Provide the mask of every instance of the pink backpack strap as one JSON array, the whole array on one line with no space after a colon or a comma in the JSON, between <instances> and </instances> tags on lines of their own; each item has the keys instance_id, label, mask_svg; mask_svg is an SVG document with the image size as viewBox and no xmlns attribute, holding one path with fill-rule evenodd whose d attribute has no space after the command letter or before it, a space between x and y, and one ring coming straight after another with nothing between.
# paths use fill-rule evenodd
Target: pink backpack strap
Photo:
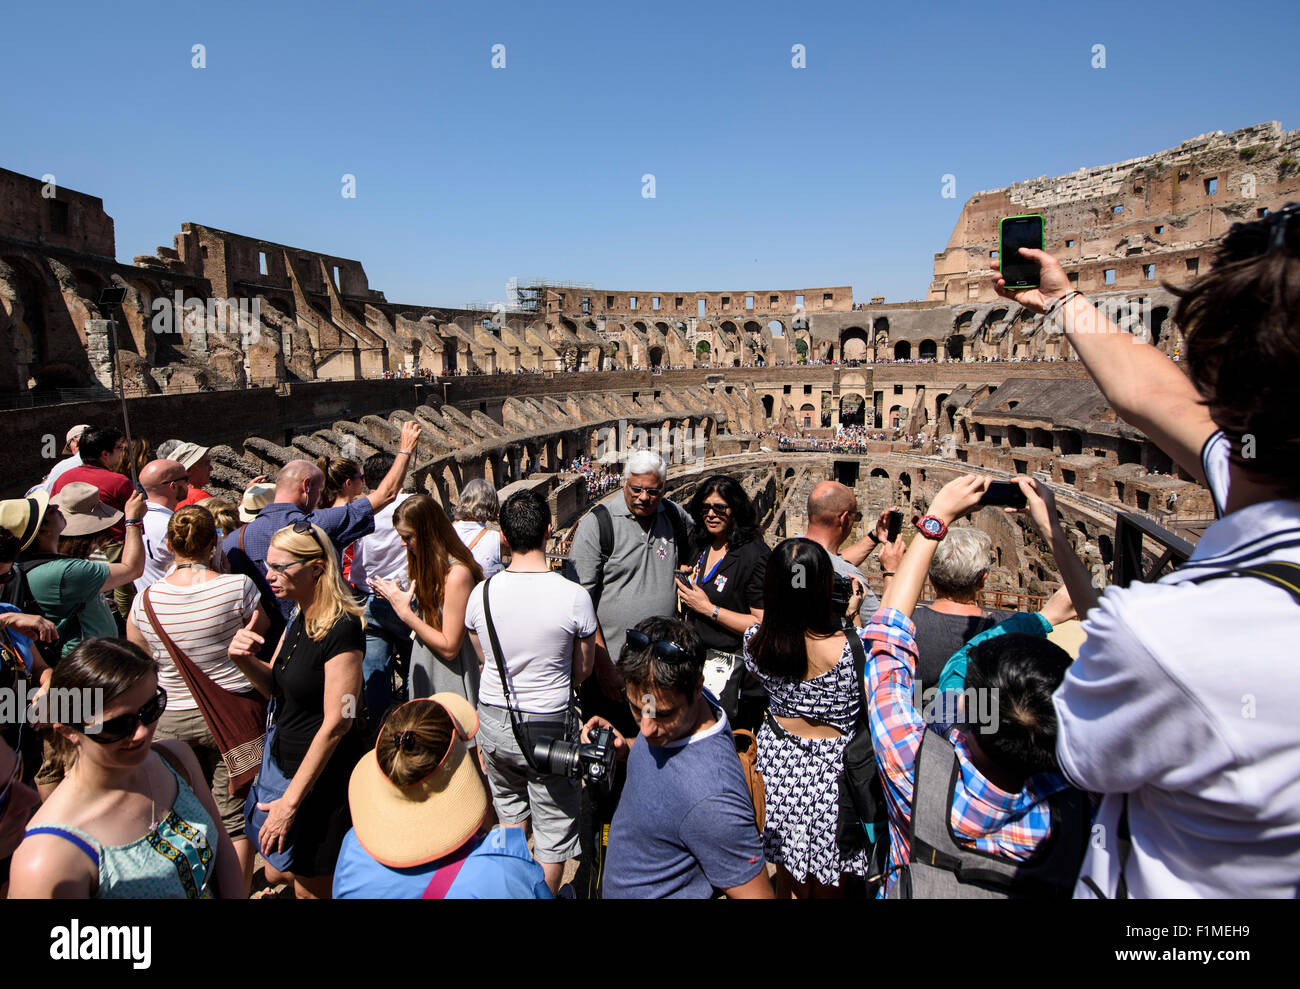
<instances>
[{"instance_id":1,"label":"pink backpack strap","mask_svg":"<svg viewBox=\"0 0 1300 989\"><path fill-rule=\"evenodd\" d=\"M477 843L471 840L461 847L446 864L437 869L420 899L443 899L449 891L468 857L477 846Z\"/></svg>"}]
</instances>

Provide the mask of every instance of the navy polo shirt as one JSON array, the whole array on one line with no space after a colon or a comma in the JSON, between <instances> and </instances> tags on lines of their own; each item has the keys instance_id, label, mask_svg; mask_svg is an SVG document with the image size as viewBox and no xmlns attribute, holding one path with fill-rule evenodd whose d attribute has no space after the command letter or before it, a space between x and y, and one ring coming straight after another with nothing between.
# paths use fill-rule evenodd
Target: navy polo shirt
<instances>
[{"instance_id":1,"label":"navy polo shirt","mask_svg":"<svg viewBox=\"0 0 1300 989\"><path fill-rule=\"evenodd\" d=\"M294 605L290 601L276 599L267 581L265 560L271 539L281 529L305 517L325 532L340 555L346 546L375 530L374 511L369 499L362 497L344 506L307 512L300 506L290 503L273 503L263 507L256 518L241 530L236 530L226 537L221 545L233 572L249 574L262 593L263 605L272 621L266 638L271 650L289 621ZM240 531L244 535L242 552L239 547Z\"/></svg>"}]
</instances>

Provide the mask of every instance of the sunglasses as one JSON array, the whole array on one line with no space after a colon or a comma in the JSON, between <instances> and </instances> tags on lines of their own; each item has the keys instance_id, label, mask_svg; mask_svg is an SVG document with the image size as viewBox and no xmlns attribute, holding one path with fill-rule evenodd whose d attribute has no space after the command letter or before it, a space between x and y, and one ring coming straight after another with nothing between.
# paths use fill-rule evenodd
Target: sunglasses
<instances>
[{"instance_id":1,"label":"sunglasses","mask_svg":"<svg viewBox=\"0 0 1300 989\"><path fill-rule=\"evenodd\" d=\"M67 726L99 744L104 745L119 742L133 735L138 725L151 725L157 722L166 709L167 693L164 688L159 687L153 698L135 712L114 717L88 729L84 724L68 724Z\"/></svg>"},{"instance_id":2,"label":"sunglasses","mask_svg":"<svg viewBox=\"0 0 1300 989\"><path fill-rule=\"evenodd\" d=\"M660 487L653 488L651 487L642 487L628 484L628 489L635 495L645 494L654 497L662 496L664 488Z\"/></svg>"},{"instance_id":3,"label":"sunglasses","mask_svg":"<svg viewBox=\"0 0 1300 989\"><path fill-rule=\"evenodd\" d=\"M657 657L669 663L685 662L692 659L692 654L676 644L665 640L653 640L643 633L635 629L626 629L626 640L638 651L652 650Z\"/></svg>"},{"instance_id":4,"label":"sunglasses","mask_svg":"<svg viewBox=\"0 0 1300 989\"><path fill-rule=\"evenodd\" d=\"M730 506L725 503L703 503L702 508L702 514L711 514L724 516L730 513Z\"/></svg>"}]
</instances>

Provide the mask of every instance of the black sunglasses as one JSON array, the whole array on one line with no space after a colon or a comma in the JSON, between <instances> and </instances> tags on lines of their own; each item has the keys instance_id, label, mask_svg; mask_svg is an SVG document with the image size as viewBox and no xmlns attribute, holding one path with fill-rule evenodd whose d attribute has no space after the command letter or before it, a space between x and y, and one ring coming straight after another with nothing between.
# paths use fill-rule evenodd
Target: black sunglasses
<instances>
[{"instance_id":1,"label":"black sunglasses","mask_svg":"<svg viewBox=\"0 0 1300 989\"><path fill-rule=\"evenodd\" d=\"M693 658L691 653L674 643L664 640L653 640L643 633L635 629L626 629L626 639L636 650L641 651L651 649L658 658L670 663L684 662Z\"/></svg>"},{"instance_id":2,"label":"black sunglasses","mask_svg":"<svg viewBox=\"0 0 1300 989\"><path fill-rule=\"evenodd\" d=\"M104 745L119 742L135 733L137 725L150 725L157 722L166 709L167 691L160 686L153 698L135 712L122 715L107 720L88 730L84 724L68 724L67 726L99 744Z\"/></svg>"},{"instance_id":3,"label":"black sunglasses","mask_svg":"<svg viewBox=\"0 0 1300 989\"><path fill-rule=\"evenodd\" d=\"M295 533L310 535L321 551L322 556L328 555L325 547L316 533L313 523L306 519L302 519L292 524L292 528Z\"/></svg>"}]
</instances>

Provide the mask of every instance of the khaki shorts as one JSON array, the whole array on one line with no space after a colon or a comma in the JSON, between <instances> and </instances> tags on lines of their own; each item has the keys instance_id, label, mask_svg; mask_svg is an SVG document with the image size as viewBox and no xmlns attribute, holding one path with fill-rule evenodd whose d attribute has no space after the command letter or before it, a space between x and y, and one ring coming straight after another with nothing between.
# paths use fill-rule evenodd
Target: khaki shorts
<instances>
[{"instance_id":1,"label":"khaki shorts","mask_svg":"<svg viewBox=\"0 0 1300 989\"><path fill-rule=\"evenodd\" d=\"M198 760L210 787L225 828L232 839L244 835L244 796L231 796L228 791L229 775L217 743L199 709L167 711L160 718L154 739L173 739L182 741L189 745Z\"/></svg>"},{"instance_id":2,"label":"khaki shorts","mask_svg":"<svg viewBox=\"0 0 1300 989\"><path fill-rule=\"evenodd\" d=\"M581 790L579 782L562 775L537 773L528 767L512 731L508 712L503 708L481 703L478 707L479 731L477 736L486 766L486 772L495 810L503 825L519 824L532 817L533 857L540 863L549 864L565 862L579 853L578 819L581 806ZM562 734L563 712L551 715L520 714L521 725L536 721L559 721Z\"/></svg>"}]
</instances>

